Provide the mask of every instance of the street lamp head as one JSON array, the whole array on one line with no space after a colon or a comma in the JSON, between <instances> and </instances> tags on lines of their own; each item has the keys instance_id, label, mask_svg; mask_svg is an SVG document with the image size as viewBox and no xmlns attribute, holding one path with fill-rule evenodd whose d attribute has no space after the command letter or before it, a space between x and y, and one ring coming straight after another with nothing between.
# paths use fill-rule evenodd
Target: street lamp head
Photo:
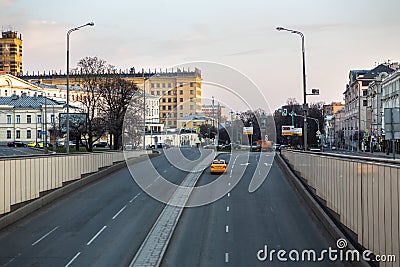
<instances>
[{"instance_id":1,"label":"street lamp head","mask_svg":"<svg viewBox=\"0 0 400 267\"><path fill-rule=\"evenodd\" d=\"M285 29L282 27L278 27L277 26L276 30L280 31Z\"/></svg>"},{"instance_id":2,"label":"street lamp head","mask_svg":"<svg viewBox=\"0 0 400 267\"><path fill-rule=\"evenodd\" d=\"M90 22L85 25L89 26L94 26L94 22Z\"/></svg>"}]
</instances>

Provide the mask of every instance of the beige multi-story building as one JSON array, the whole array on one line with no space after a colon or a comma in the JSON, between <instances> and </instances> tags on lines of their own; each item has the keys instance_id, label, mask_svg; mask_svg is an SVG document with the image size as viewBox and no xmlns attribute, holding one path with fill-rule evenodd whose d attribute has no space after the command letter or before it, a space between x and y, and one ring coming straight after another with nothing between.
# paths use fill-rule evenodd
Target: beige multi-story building
<instances>
[{"instance_id":1,"label":"beige multi-story building","mask_svg":"<svg viewBox=\"0 0 400 267\"><path fill-rule=\"evenodd\" d=\"M346 147L354 149L361 149L365 143L364 136L367 137L371 129L372 120L371 119L371 112L368 112L368 89L371 82L382 72L389 73L393 72L393 69L385 64L381 64L371 70L351 70L349 73L349 82L346 86L346 89L344 93L345 103L345 130L344 134L346 143Z\"/></svg>"},{"instance_id":2,"label":"beige multi-story building","mask_svg":"<svg viewBox=\"0 0 400 267\"><path fill-rule=\"evenodd\" d=\"M22 75L22 35L14 31L9 30L7 31L3 31L1 35L0 42L0 72L8 74L17 75Z\"/></svg>"},{"instance_id":3,"label":"beige multi-story building","mask_svg":"<svg viewBox=\"0 0 400 267\"><path fill-rule=\"evenodd\" d=\"M178 69L164 72L144 73L136 73L133 71L126 73L122 72L117 75L123 79L134 82L137 86L146 92L146 94L159 98L159 121L170 128L177 127L177 120L189 115L201 113L202 97L202 84L201 71L198 69L192 70L182 70ZM66 92L65 88L66 80L66 75L54 73L50 74L36 74L21 76L22 79L39 84L47 84L47 90L50 95L57 95L66 98ZM70 76L70 88L80 88L80 74L72 73ZM70 92L70 101L73 103L78 98L83 96L83 90L72 90ZM108 74L104 74L105 78Z\"/></svg>"},{"instance_id":4,"label":"beige multi-story building","mask_svg":"<svg viewBox=\"0 0 400 267\"><path fill-rule=\"evenodd\" d=\"M223 106L217 103L216 105L215 102L213 106L213 104L203 104L202 107L202 114L205 116L213 118L221 123L225 123L227 121L226 110L225 106Z\"/></svg>"}]
</instances>

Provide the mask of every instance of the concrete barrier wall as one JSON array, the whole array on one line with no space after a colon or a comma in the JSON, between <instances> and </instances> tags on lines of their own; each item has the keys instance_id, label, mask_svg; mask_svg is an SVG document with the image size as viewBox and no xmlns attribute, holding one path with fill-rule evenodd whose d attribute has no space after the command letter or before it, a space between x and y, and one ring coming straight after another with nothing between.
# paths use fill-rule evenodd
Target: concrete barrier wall
<instances>
[{"instance_id":1,"label":"concrete barrier wall","mask_svg":"<svg viewBox=\"0 0 400 267\"><path fill-rule=\"evenodd\" d=\"M400 246L399 198L400 188L400 165L387 161L369 161L354 157L337 157L318 154L305 153L287 150L282 152L283 156L297 174L301 176L320 199L326 202L326 206L339 216L340 222L357 235L357 240L359 244L372 251L377 255L395 255L397 263L387 263L383 266L398 266Z\"/></svg>"},{"instance_id":2,"label":"concrete barrier wall","mask_svg":"<svg viewBox=\"0 0 400 267\"><path fill-rule=\"evenodd\" d=\"M13 205L15 205L38 198L41 193L61 187L66 183L75 180L80 179L83 175L96 172L101 168L110 166L117 162L123 161L126 158L134 158L146 153L143 151L129 151L127 152L114 152L92 153L64 155L59 155L32 157L21 157L9 159L0 159L0 215L10 212Z\"/></svg>"}]
</instances>

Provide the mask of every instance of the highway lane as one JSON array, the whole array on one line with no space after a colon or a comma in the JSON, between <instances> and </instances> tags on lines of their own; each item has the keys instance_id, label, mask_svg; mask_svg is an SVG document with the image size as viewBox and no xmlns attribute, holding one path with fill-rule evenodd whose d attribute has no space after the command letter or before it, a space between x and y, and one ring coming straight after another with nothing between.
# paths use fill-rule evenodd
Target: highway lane
<instances>
[{"instance_id":1,"label":"highway lane","mask_svg":"<svg viewBox=\"0 0 400 267\"><path fill-rule=\"evenodd\" d=\"M231 161L236 159L235 166L227 172L240 172L242 168L246 168L242 179L233 189L222 198L215 202L205 206L185 209L172 238L161 266L280 266L294 266L300 263L286 262L278 262L276 255L272 262L266 261L262 262L257 259L257 252L267 244L269 250L314 249L318 252L331 246L336 249L335 240L332 241L307 208L305 204L286 179L278 166L274 164L267 178L259 189L253 193L248 193L248 186L256 165L258 153L252 153L249 160L243 155L233 154ZM199 181L199 185L209 183L219 177L205 172ZM343 266L338 262L334 263L327 261L321 263L314 263L315 266ZM313 265L309 262L303 262L302 266Z\"/></svg>"},{"instance_id":2,"label":"highway lane","mask_svg":"<svg viewBox=\"0 0 400 267\"><path fill-rule=\"evenodd\" d=\"M153 199L144 193L133 181L126 167L96 182L84 187L57 201L0 232L0 266L120 266L127 265L139 247L165 205ZM179 184L188 173L172 167L163 155L152 159L159 172L168 177L170 181ZM184 154L189 158L195 159L199 156L196 150L185 150ZM140 168L143 163L139 163L134 166Z\"/></svg>"}]
</instances>

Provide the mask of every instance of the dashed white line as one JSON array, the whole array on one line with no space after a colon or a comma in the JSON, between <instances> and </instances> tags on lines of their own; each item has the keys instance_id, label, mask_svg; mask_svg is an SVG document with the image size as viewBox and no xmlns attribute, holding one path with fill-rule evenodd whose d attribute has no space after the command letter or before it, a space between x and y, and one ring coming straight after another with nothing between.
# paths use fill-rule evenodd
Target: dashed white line
<instances>
[{"instance_id":1,"label":"dashed white line","mask_svg":"<svg viewBox=\"0 0 400 267\"><path fill-rule=\"evenodd\" d=\"M225 263L228 263L229 261L229 253L225 253Z\"/></svg>"},{"instance_id":2,"label":"dashed white line","mask_svg":"<svg viewBox=\"0 0 400 267\"><path fill-rule=\"evenodd\" d=\"M82 252L78 252L65 266L66 267L70 266L73 262L81 253Z\"/></svg>"},{"instance_id":3,"label":"dashed white line","mask_svg":"<svg viewBox=\"0 0 400 267\"><path fill-rule=\"evenodd\" d=\"M230 232L229 231L229 227L230 226L226 225L225 230L226 233Z\"/></svg>"},{"instance_id":4,"label":"dashed white line","mask_svg":"<svg viewBox=\"0 0 400 267\"><path fill-rule=\"evenodd\" d=\"M86 244L89 245L100 235L103 230L104 232L104 229L108 226L103 226L103 228L98 232L97 233L97 234Z\"/></svg>"},{"instance_id":5,"label":"dashed white line","mask_svg":"<svg viewBox=\"0 0 400 267\"><path fill-rule=\"evenodd\" d=\"M17 258L23 254L19 253L17 253L19 254L15 257L11 259L6 263L3 265L1 266L4 267L11 263Z\"/></svg>"},{"instance_id":6,"label":"dashed white line","mask_svg":"<svg viewBox=\"0 0 400 267\"><path fill-rule=\"evenodd\" d=\"M139 193L133 197L129 202L130 203L131 203L141 194Z\"/></svg>"},{"instance_id":7,"label":"dashed white line","mask_svg":"<svg viewBox=\"0 0 400 267\"><path fill-rule=\"evenodd\" d=\"M230 211L230 207L228 206L227 206L226 211L229 212Z\"/></svg>"},{"instance_id":8,"label":"dashed white line","mask_svg":"<svg viewBox=\"0 0 400 267\"><path fill-rule=\"evenodd\" d=\"M113 221L127 206L126 205L118 211L112 218Z\"/></svg>"},{"instance_id":9,"label":"dashed white line","mask_svg":"<svg viewBox=\"0 0 400 267\"><path fill-rule=\"evenodd\" d=\"M56 227L43 236L33 243L32 242L32 246L34 246L45 238L53 232L58 228L60 227L58 226Z\"/></svg>"}]
</instances>

